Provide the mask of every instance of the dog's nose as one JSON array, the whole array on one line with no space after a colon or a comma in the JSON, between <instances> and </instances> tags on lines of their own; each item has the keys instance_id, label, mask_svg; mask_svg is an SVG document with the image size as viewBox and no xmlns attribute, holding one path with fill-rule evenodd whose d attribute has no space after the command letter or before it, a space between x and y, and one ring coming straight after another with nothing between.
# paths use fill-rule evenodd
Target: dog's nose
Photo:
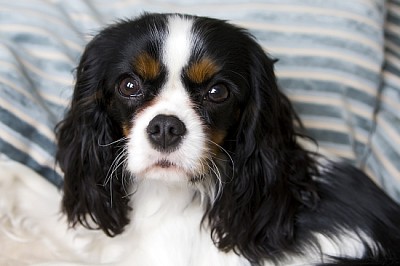
<instances>
[{"instance_id":1,"label":"dog's nose","mask_svg":"<svg viewBox=\"0 0 400 266\"><path fill-rule=\"evenodd\" d=\"M157 115L152 119L147 127L147 133L150 141L154 148L163 152L171 152L176 149L181 142L183 137L186 133L186 128L184 123L180 119L175 116L169 115Z\"/></svg>"}]
</instances>

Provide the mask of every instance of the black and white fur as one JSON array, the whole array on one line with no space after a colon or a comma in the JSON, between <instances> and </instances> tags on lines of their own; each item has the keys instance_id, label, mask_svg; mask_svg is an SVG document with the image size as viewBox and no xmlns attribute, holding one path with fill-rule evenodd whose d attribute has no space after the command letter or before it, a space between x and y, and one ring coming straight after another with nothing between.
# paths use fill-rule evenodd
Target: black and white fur
<instances>
[{"instance_id":1,"label":"black and white fur","mask_svg":"<svg viewBox=\"0 0 400 266\"><path fill-rule=\"evenodd\" d=\"M57 127L58 150L57 159L65 175L61 209L68 219L58 218L54 210L41 207L45 219L28 217L27 213L36 213L28 208L19 207L19 213L34 225L36 235L50 241L39 241L51 255L48 261L88 264L137 265L304 265L316 264L400 263L400 207L386 195L363 173L345 164L331 162L303 148L297 140L305 137L296 131L295 122L300 129L300 123L288 100L277 87L273 69L274 62L246 31L216 19L174 14L146 14L134 20L122 21L103 30L87 46L77 70L77 79L71 106L65 118ZM18 193L12 194L14 205L19 205L29 193L27 188L17 200ZM35 205L47 205L44 197ZM53 201L61 199L53 190ZM144 54L139 65L134 60ZM9 184L10 189L23 182ZM59 235L51 228L58 228ZM67 230L67 223L73 227Z\"/></svg>"}]
</instances>

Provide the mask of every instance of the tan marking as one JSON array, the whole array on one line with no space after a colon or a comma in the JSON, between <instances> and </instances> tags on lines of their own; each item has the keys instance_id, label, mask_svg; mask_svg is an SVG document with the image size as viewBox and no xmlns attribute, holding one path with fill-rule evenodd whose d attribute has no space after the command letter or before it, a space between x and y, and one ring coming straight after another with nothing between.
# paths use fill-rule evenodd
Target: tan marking
<instances>
[{"instance_id":1,"label":"tan marking","mask_svg":"<svg viewBox=\"0 0 400 266\"><path fill-rule=\"evenodd\" d=\"M135 118L133 118L128 121L123 123L121 127L122 133L125 137L129 137L133 128L135 124L135 119L141 115L145 110L151 106L155 105L157 102L157 98L155 98L143 104L137 108L133 116Z\"/></svg>"},{"instance_id":2,"label":"tan marking","mask_svg":"<svg viewBox=\"0 0 400 266\"><path fill-rule=\"evenodd\" d=\"M136 57L134 61L134 67L137 72L143 79L147 80L151 80L157 78L160 73L161 68L160 63L160 62L155 59L147 53L145 52Z\"/></svg>"},{"instance_id":3,"label":"tan marking","mask_svg":"<svg viewBox=\"0 0 400 266\"><path fill-rule=\"evenodd\" d=\"M125 124L123 124L122 127L122 132L125 137L128 137L130 133L131 129L131 125Z\"/></svg>"},{"instance_id":4,"label":"tan marking","mask_svg":"<svg viewBox=\"0 0 400 266\"><path fill-rule=\"evenodd\" d=\"M209 79L219 71L219 68L214 61L208 58L204 58L197 62L196 62L189 66L187 70L187 75L190 80L195 83L200 84L205 81Z\"/></svg>"},{"instance_id":5,"label":"tan marking","mask_svg":"<svg viewBox=\"0 0 400 266\"><path fill-rule=\"evenodd\" d=\"M219 147L222 146L225 139L227 133L226 131L218 130L211 130L210 138L212 142L210 142L209 147L213 154L216 155L222 152L222 149Z\"/></svg>"},{"instance_id":6,"label":"tan marking","mask_svg":"<svg viewBox=\"0 0 400 266\"><path fill-rule=\"evenodd\" d=\"M211 140L219 145L221 145L223 142L226 135L226 132L221 130L215 130L211 135Z\"/></svg>"}]
</instances>

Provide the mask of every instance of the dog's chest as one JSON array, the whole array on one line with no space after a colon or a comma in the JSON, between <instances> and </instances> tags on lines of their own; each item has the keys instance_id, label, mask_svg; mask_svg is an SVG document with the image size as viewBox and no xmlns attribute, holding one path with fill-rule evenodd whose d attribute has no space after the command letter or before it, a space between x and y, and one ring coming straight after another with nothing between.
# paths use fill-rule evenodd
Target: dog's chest
<instances>
[{"instance_id":1,"label":"dog's chest","mask_svg":"<svg viewBox=\"0 0 400 266\"><path fill-rule=\"evenodd\" d=\"M179 187L160 187L158 182L148 182L137 189L132 198L132 215L131 222L125 233L114 240L112 245L108 245L103 253L108 255L103 259L110 262L110 255L123 266L126 260L126 265L172 265L176 266L199 265L249 265L247 261L232 252L225 253L218 250L212 241L210 231L202 220L204 213L204 209L193 191Z\"/></svg>"}]
</instances>

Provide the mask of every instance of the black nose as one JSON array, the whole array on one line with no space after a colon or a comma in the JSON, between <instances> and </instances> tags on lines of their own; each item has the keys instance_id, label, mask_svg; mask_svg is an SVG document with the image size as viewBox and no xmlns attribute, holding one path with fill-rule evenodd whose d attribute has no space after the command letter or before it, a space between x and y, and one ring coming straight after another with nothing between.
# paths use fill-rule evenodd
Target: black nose
<instances>
[{"instance_id":1,"label":"black nose","mask_svg":"<svg viewBox=\"0 0 400 266\"><path fill-rule=\"evenodd\" d=\"M154 148L161 151L166 152L171 152L177 148L186 132L186 128L184 123L180 119L175 116L169 115L157 115L152 119L147 127L147 133L150 141Z\"/></svg>"}]
</instances>

